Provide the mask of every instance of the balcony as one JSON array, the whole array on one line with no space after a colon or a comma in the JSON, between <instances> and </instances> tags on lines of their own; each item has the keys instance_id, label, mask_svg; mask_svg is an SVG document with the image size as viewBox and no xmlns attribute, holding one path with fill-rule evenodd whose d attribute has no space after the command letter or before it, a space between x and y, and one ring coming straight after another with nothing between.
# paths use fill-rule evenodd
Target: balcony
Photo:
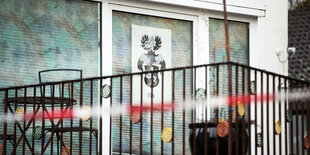
<instances>
[{"instance_id":1,"label":"balcony","mask_svg":"<svg viewBox=\"0 0 310 155\"><path fill-rule=\"evenodd\" d=\"M79 154L198 154L298 154L309 153L310 141L310 105L308 101L307 92L310 83L237 63L229 62L174 68L154 71L89 78L52 82L47 82L33 85L21 86L0 89L1 113L0 137L1 141L0 150L6 154L58 154L62 153Z\"/></svg>"}]
</instances>

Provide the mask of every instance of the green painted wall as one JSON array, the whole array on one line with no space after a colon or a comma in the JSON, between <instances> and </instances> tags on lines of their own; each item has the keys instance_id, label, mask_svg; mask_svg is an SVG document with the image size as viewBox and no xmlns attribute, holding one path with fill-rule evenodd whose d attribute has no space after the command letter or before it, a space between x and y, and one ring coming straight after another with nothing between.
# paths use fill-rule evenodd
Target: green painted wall
<instances>
[{"instance_id":1,"label":"green painted wall","mask_svg":"<svg viewBox=\"0 0 310 155\"><path fill-rule=\"evenodd\" d=\"M99 18L98 3L79 0L2 0L0 3L0 88L40 83L38 77L38 71L49 69L64 68L79 69L83 70L83 77L89 77L98 76L99 70L99 48L98 44L99 32L98 20ZM83 154L89 153L89 132L83 134ZM79 133L73 133L73 154L77 154L79 143ZM84 104L89 104L89 89L90 83L84 82ZM77 82L74 86L74 99L79 100L80 86ZM41 140L35 140L35 154L41 153ZM32 144L32 124L26 132L26 136ZM98 98L96 82L94 82L94 106ZM67 146L69 142L70 133L64 133L64 141ZM8 133L14 133L14 123L8 124ZM0 92L0 111L3 112L3 106L2 102L4 94ZM57 145L56 137L54 135L53 146L54 155L56 153ZM17 154L21 154L23 147L21 142L17 148ZM48 78L53 81L58 79L59 75L50 75ZM26 90L30 97L33 93L33 87ZM18 91L18 96L24 96L23 88ZM12 151L12 146L9 142L7 145L8 152ZM49 146L44 154L51 154L51 147ZM93 153L95 155L95 140L93 135ZM15 94L14 90L8 92L10 98ZM31 154L26 144L25 150L26 154ZM97 121L95 118L93 128L97 128ZM47 133L45 141L46 143L51 134ZM50 122L46 119L46 127L50 127ZM17 136L21 136L21 131L17 128ZM33 107L27 107L27 112L31 112ZM69 121L65 121L64 126L70 126ZM74 120L73 126L78 125L78 120ZM36 125L41 125L41 121L36 121ZM84 122L84 126L89 126L89 122ZM40 96L39 88L37 88L37 95ZM4 132L1 124L0 132ZM23 127L23 120L21 124ZM59 109L60 107L54 108Z\"/></svg>"},{"instance_id":2,"label":"green painted wall","mask_svg":"<svg viewBox=\"0 0 310 155\"><path fill-rule=\"evenodd\" d=\"M188 66L192 65L192 22L158 17L135 14L113 11L113 36L112 34L113 41L113 61L113 74L130 73L132 68L131 55L131 24L159 28L171 30L171 67L175 67ZM175 127L174 129L175 135L174 139L175 143L175 154L182 154L182 135L183 131L182 120L182 111L175 111ZM154 121L153 130L153 154L160 154L161 140L161 128L160 124L161 120L161 116L159 112L153 114ZM150 154L150 113L145 113L143 116L143 154ZM122 123L122 152L129 152L129 132L130 120L129 116L123 114ZM113 151L118 152L119 150L119 143L120 121L119 117L113 117L112 135L113 145ZM175 99L182 99L183 76L183 72L175 72ZM133 153L139 153L139 149L140 127L141 123L133 124ZM123 78L123 104L129 104L130 87L129 82L129 77ZM119 79L115 79L113 82L113 104L120 104L120 97ZM192 92L191 87L192 86L191 71L187 69L186 76L186 97L190 98ZM191 121L191 114L189 111L186 115L186 132L185 130L186 137L185 141L187 154L190 153L188 141L189 130L188 125ZM164 112L164 127L171 127L171 112ZM164 143L164 154L171 154L171 143Z\"/></svg>"},{"instance_id":3,"label":"green painted wall","mask_svg":"<svg viewBox=\"0 0 310 155\"><path fill-rule=\"evenodd\" d=\"M248 28L249 24L248 23L233 21L229 21L228 24L229 31L230 53L230 58L232 62L236 62L247 65L249 64L249 32ZM209 24L209 63L222 62L226 62L227 60L226 50L225 43L225 34L224 21L217 19L210 19ZM228 66L219 66L219 87L218 89L219 95L223 95L228 94ZM211 66L210 71L210 90L211 94L216 95L216 68ZM245 82L244 84L245 90L245 94L247 91L247 82L246 82L248 78L247 71L244 72L244 77L245 81L242 81L242 71L239 67L238 74L239 78L238 79L238 94L242 93L242 82ZM224 118L228 121L228 108L219 108L219 113L218 118ZM236 93L236 78L234 78L236 75L236 69L234 66L232 69L232 74L233 80L232 78L233 92L231 93ZM211 120L214 120L215 117L214 112L211 112ZM213 111L213 109L210 110Z\"/></svg>"},{"instance_id":4,"label":"green painted wall","mask_svg":"<svg viewBox=\"0 0 310 155\"><path fill-rule=\"evenodd\" d=\"M38 83L38 71L47 69L66 68L82 69L84 73L82 77L88 77L97 76L99 71L98 58L98 3L76 0L2 0L0 4L0 87L18 86L28 84L33 84Z\"/></svg>"}]
</instances>

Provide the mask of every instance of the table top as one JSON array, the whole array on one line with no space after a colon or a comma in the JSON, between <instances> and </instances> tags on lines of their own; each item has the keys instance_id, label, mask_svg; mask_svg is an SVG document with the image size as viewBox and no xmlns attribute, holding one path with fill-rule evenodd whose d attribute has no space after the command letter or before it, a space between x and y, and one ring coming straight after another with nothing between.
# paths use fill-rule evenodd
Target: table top
<instances>
[{"instance_id":1,"label":"table top","mask_svg":"<svg viewBox=\"0 0 310 155\"><path fill-rule=\"evenodd\" d=\"M45 128L45 131L47 131L45 134L48 132L53 132L51 131L59 133L72 132L80 132L80 127L56 127L57 128L53 127L55 128ZM98 133L98 129L94 128L91 129L86 127L82 127L82 131L81 129L82 132L88 131L92 132L95 136L97 139Z\"/></svg>"},{"instance_id":2,"label":"table top","mask_svg":"<svg viewBox=\"0 0 310 155\"><path fill-rule=\"evenodd\" d=\"M54 104L59 105L63 104L64 105L72 104L76 102L76 100L70 98L54 97L33 97L29 96L31 97L16 97L18 98L13 97L9 98L6 100L4 98L3 103L5 103L6 102L10 104L15 104L15 101L18 105L22 104L22 105L26 103L31 105L36 104L40 105L44 103L44 104L49 105Z\"/></svg>"},{"instance_id":3,"label":"table top","mask_svg":"<svg viewBox=\"0 0 310 155\"><path fill-rule=\"evenodd\" d=\"M80 127L61 127L63 128L59 127L54 127L56 128L46 128L44 129L48 131L61 132L72 132L70 131L74 132L78 132L80 131ZM87 127L82 127L82 129L81 127L82 131L92 131L96 132L99 130L95 128L93 128L91 129Z\"/></svg>"}]
</instances>

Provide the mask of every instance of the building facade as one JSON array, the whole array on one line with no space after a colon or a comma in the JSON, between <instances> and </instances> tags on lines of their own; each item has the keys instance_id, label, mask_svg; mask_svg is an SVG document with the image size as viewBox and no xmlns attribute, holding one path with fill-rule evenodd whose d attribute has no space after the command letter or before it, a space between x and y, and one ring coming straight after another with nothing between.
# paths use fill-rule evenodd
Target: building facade
<instances>
[{"instance_id":1,"label":"building facade","mask_svg":"<svg viewBox=\"0 0 310 155\"><path fill-rule=\"evenodd\" d=\"M64 0L18 1L5 0L0 2L0 62L1 66L0 75L0 87L4 88L38 83L37 72L41 70L63 68L79 69L83 70L83 78L123 74L145 71L151 71L179 67L222 62L226 62L224 25L223 16L223 6L221 0L145 0L138 1L124 0L109 0L79 1ZM288 2L280 0L253 0L249 1L235 0L227 0L227 11L229 23L230 49L232 61L284 75L288 75L288 62L279 61L276 53L280 51L280 57L286 57L288 41ZM111 128L102 128L102 146L103 154L108 154L110 149L114 152L118 152L119 145L117 140L110 143L110 129L112 129L114 134L113 138L118 138L119 124L115 123ZM158 82L161 78L161 74L152 77L144 76L146 85ZM110 114L104 114L102 118L105 125L110 126ZM210 86L208 95L212 95L212 89L215 85L211 77L207 82ZM155 149L161 143L154 141L155 155L159 153ZM197 82L197 87L204 87L205 81ZM191 92L193 83L188 83L186 89ZM145 153L148 154L149 144L145 143ZM102 109L109 108L109 104L103 104ZM284 109L275 109L284 115ZM103 99L103 103L108 103L111 99ZM146 98L153 95L145 93ZM124 141L123 147L128 148ZM172 95L167 93L167 99ZM182 143L176 141L176 146ZM113 98L116 102L120 98ZM160 132L153 135L160 136ZM167 146L167 153L171 153ZM148 127L142 130L148 131ZM250 136L255 137L254 132ZM209 75L214 71L210 70ZM156 88L161 89L160 85ZM190 153L189 149L186 153Z\"/></svg>"}]
</instances>

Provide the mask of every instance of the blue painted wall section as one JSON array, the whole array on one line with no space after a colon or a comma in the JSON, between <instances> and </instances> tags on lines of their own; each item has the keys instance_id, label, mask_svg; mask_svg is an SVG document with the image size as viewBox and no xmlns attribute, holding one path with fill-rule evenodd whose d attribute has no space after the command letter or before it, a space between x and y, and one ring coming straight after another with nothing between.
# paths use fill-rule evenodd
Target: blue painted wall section
<instances>
[{"instance_id":1,"label":"blue painted wall section","mask_svg":"<svg viewBox=\"0 0 310 155\"><path fill-rule=\"evenodd\" d=\"M171 30L171 67L175 67L188 66L192 65L192 22L158 17L127 13L125 12L118 12L114 11L112 19L113 21L113 52L113 74L130 73L132 68L131 63L131 24L144 26L167 29ZM153 154L160 154L161 140L161 114L158 112L153 114ZM182 154L182 111L175 111L175 126L174 131L175 135L174 139L175 143L175 154ZM143 154L150 154L150 113L143 113ZM129 152L129 142L130 120L129 116L123 115L122 122L122 152ZM120 138L119 134L120 130L120 121L119 117L113 117L112 136L113 152L119 152L119 142ZM175 99L182 99L183 77L183 72L175 72ZM141 123L133 124L133 147L132 149L133 153L139 153L140 145L139 141L140 135L140 127ZM129 104L130 87L129 82L129 77L123 79L123 104ZM113 104L120 104L120 94L119 79L115 79L113 82ZM191 71L187 69L186 76L186 97L190 98L192 92ZM186 115L186 132L185 130L186 137L185 141L186 145L186 154L190 153L188 138L189 132L188 125L191 121L191 114L189 111ZM164 127L171 127L171 112L164 112ZM164 154L171 154L171 143L164 143ZM172 84L164 84L168 86Z\"/></svg>"},{"instance_id":2,"label":"blue painted wall section","mask_svg":"<svg viewBox=\"0 0 310 155\"><path fill-rule=\"evenodd\" d=\"M233 21L229 21L228 24L229 29L229 33L230 51L231 61L239 63L249 65L249 32L248 28L249 24L248 23ZM219 19L209 19L209 63L222 62L226 62L227 60L226 50L225 43L225 34L224 21ZM227 66L220 66L219 69L219 90L218 88L219 95L228 94L228 70ZM216 68L210 68L210 91L212 95L216 95ZM219 119L223 118L228 120L228 108L219 108L219 113L218 117ZM242 93L242 72L240 68L238 71L238 93ZM236 83L236 79L234 78L232 80L233 89L233 93L235 93ZM235 68L232 68L232 77L236 76L236 72ZM215 120L215 113L211 111L211 120ZM248 75L246 70L244 79L247 81ZM245 83L245 94L247 91L247 82ZM215 109L210 109L212 111Z\"/></svg>"},{"instance_id":3,"label":"blue painted wall section","mask_svg":"<svg viewBox=\"0 0 310 155\"><path fill-rule=\"evenodd\" d=\"M38 83L38 71L41 70L59 68L67 68L82 69L84 73L83 77L97 76L99 68L98 61L98 3L84 1L58 0L2 0L0 4L0 87L18 86L28 84L33 84Z\"/></svg>"},{"instance_id":4,"label":"blue painted wall section","mask_svg":"<svg viewBox=\"0 0 310 155\"><path fill-rule=\"evenodd\" d=\"M38 71L49 69L66 68L83 70L83 77L91 77L98 76L99 70L99 50L98 41L100 28L98 23L99 18L98 3L79 0L2 0L0 3L0 88L40 83L39 82L38 75ZM90 82L84 82L83 104L86 105L90 103L90 93L89 88ZM83 132L83 150L82 154L89 154L89 132ZM73 133L73 154L78 154L79 138L79 133ZM95 91L93 95L94 106L98 105L98 84L95 80L94 85ZM75 94L73 98L79 101L80 87L80 83L74 83L74 90ZM35 154L41 153L41 140L35 140ZM66 145L70 144L70 133L64 133L63 138ZM32 124L25 134L29 141L32 139ZM15 124L11 123L7 125L9 133L13 133ZM53 154L57 153L56 140L56 136L54 136ZM58 75L50 75L48 78L52 81L57 80ZM21 154L23 147L21 143L17 148L17 154ZM0 111L3 112L3 106L2 102L4 94L0 94L0 98L1 102ZM93 135L92 146L93 150L92 154L95 154L95 139ZM98 119L94 118L93 128L97 128ZM51 149L50 144L44 154L51 154ZM9 153L12 149L12 145L8 142L7 149ZM27 95L32 95L33 89L29 87ZM66 127L70 126L70 122L66 121L63 125ZM23 90L19 90L17 95L23 96ZM25 150L26 154L31 154L27 146ZM47 120L45 126L50 127L51 123ZM14 95L14 91L9 91L9 97ZM89 127L89 122L83 122L83 125ZM79 125L79 122L75 120L73 126ZM27 108L27 112L31 112L33 108ZM36 121L36 125L41 125L41 121ZM17 136L21 136L21 132L17 130ZM3 126L0 126L0 132L3 133ZM39 88L37 88L37 95L40 94ZM48 138L51 133L47 133Z\"/></svg>"}]
</instances>

